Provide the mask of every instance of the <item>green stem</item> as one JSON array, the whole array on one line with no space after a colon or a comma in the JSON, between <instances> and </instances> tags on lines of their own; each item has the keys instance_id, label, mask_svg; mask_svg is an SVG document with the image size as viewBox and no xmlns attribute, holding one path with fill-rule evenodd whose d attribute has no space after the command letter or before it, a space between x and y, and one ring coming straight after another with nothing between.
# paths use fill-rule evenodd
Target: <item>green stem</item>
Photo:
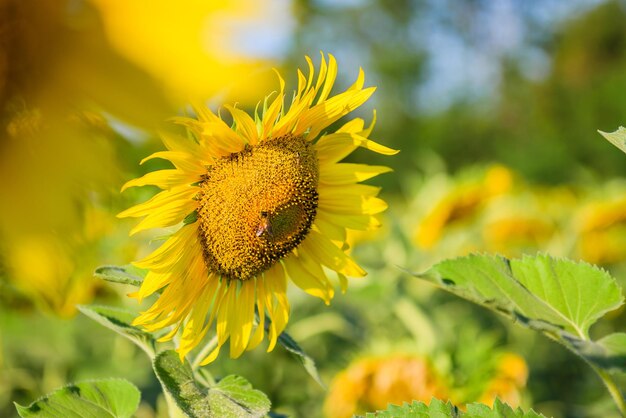
<instances>
[{"instance_id":1,"label":"green stem","mask_svg":"<svg viewBox=\"0 0 626 418\"><path fill-rule=\"evenodd\" d=\"M207 343L194 359L191 365L192 370L197 370L200 365L202 361L207 355L211 353L216 346L218 341L216 335Z\"/></svg>"},{"instance_id":2,"label":"green stem","mask_svg":"<svg viewBox=\"0 0 626 418\"><path fill-rule=\"evenodd\" d=\"M622 394L620 390L615 382L613 378L608 372L593 365L591 366L596 372L604 383L607 389L611 395L619 410L622 416L626 418L626 403Z\"/></svg>"},{"instance_id":3,"label":"green stem","mask_svg":"<svg viewBox=\"0 0 626 418\"><path fill-rule=\"evenodd\" d=\"M597 374L603 382L614 401L622 417L626 418L626 402L618 386L611 375L605 370L593 364L590 360L583 356L576 350L573 347L566 345L569 349L584 360ZM582 340L588 342L592 342L587 334L579 331L577 336ZM559 339L553 336L558 341Z\"/></svg>"},{"instance_id":4,"label":"green stem","mask_svg":"<svg viewBox=\"0 0 626 418\"><path fill-rule=\"evenodd\" d=\"M179 408L174 399L164 388L163 392L168 408L168 418L185 418L186 414Z\"/></svg>"}]
</instances>

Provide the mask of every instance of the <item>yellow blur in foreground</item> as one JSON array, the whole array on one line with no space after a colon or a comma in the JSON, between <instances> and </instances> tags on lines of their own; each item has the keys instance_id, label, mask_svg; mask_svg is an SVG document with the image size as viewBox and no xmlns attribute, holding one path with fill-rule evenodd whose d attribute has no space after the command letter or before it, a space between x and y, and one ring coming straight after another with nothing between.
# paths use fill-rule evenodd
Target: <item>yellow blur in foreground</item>
<instances>
[{"instance_id":1,"label":"yellow blur in foreground","mask_svg":"<svg viewBox=\"0 0 626 418\"><path fill-rule=\"evenodd\" d=\"M133 158L126 138L111 129L103 114L149 133L175 112L176 107L188 100L207 100L236 82L238 87L227 92L239 95L237 101L244 104L248 96L258 97L257 89L266 89L264 81L274 77L267 60L235 53L229 47L236 28L266 17L262 2L240 1L206 2L59 0L8 0L0 4L0 102L0 236L0 287L9 286L12 292L2 291L3 302L11 306L14 292L33 301L35 305L63 316L74 314L75 304L89 302L97 285L92 276L94 268L105 262L124 262L135 255L129 244L111 243L113 232L106 225L118 209L122 167L126 158Z\"/></svg>"},{"instance_id":2,"label":"yellow blur in foreground","mask_svg":"<svg viewBox=\"0 0 626 418\"><path fill-rule=\"evenodd\" d=\"M241 102L255 100L271 81L270 63L258 57L251 57L237 51L235 41L245 34L238 33L242 28L261 21L265 24L279 26L285 22L275 22L276 17L269 13L268 1L237 0L213 1L187 0L174 2L167 0L91 0L101 13L107 34L113 46L129 60L144 69L156 79L164 83L173 98L186 102L206 99L223 92Z\"/></svg>"}]
</instances>

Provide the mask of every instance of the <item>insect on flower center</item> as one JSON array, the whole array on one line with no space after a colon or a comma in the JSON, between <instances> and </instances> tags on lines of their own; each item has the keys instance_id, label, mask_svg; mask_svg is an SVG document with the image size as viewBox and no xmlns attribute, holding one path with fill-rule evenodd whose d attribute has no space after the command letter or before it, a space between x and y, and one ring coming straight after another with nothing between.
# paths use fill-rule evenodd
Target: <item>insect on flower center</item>
<instances>
[{"instance_id":1,"label":"insect on flower center","mask_svg":"<svg viewBox=\"0 0 626 418\"><path fill-rule=\"evenodd\" d=\"M303 241L315 218L318 201L317 189L319 176L317 157L311 144L299 136L287 135L265 141L255 146L248 146L242 151L222 158L209 168L206 176L200 184L198 216L199 236L208 270L228 279L246 280L268 269Z\"/></svg>"}]
</instances>

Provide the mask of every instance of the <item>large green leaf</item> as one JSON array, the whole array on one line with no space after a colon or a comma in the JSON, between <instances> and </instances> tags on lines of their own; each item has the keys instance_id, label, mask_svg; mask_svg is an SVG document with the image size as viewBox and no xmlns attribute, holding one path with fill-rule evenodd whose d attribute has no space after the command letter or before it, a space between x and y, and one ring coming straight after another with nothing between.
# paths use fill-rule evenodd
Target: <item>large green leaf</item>
<instances>
[{"instance_id":1,"label":"large green leaf","mask_svg":"<svg viewBox=\"0 0 626 418\"><path fill-rule=\"evenodd\" d=\"M497 399L494 403L493 410L484 404L468 404L466 412L462 411L450 403L444 403L443 401L433 398L429 405L421 402L405 403L401 406L394 405L390 405L387 410L366 414L365 418L474 418L545 418L544 416L533 411L525 412L519 408L515 410Z\"/></svg>"},{"instance_id":2,"label":"large green leaf","mask_svg":"<svg viewBox=\"0 0 626 418\"><path fill-rule=\"evenodd\" d=\"M79 305L77 307L82 313L106 327L122 335L130 340L144 350L151 359L155 354L155 347L156 343L152 335L131 324L135 316L132 312L117 308L105 306L91 306Z\"/></svg>"},{"instance_id":3,"label":"large green leaf","mask_svg":"<svg viewBox=\"0 0 626 418\"><path fill-rule=\"evenodd\" d=\"M17 411L22 418L82 418L86 417L101 418L127 418L132 416L138 408L140 397L140 392L134 385L124 379L104 379L106 380L88 381L69 385L50 394L34 402L27 407L16 404Z\"/></svg>"},{"instance_id":4,"label":"large green leaf","mask_svg":"<svg viewBox=\"0 0 626 418\"><path fill-rule=\"evenodd\" d=\"M176 352L171 349L158 354L154 360L153 366L156 374L165 390L170 394L182 411L193 418L263 417L269 412L270 402L265 394L253 388L244 378L237 376L227 376L216 384L208 389L202 387L195 382L191 367L187 361L183 363Z\"/></svg>"},{"instance_id":5,"label":"large green leaf","mask_svg":"<svg viewBox=\"0 0 626 418\"><path fill-rule=\"evenodd\" d=\"M425 273L416 276L434 283L446 290L503 314L523 325L541 332L562 343L572 350L603 368L621 368L614 344L622 341L613 340L612 351L589 340L588 334L590 326L606 313L621 306L623 302L621 290L614 279L605 271L586 263L554 258L547 255L527 256L521 259L510 260L501 256L479 255L470 256L444 261L434 266Z\"/></svg>"},{"instance_id":6,"label":"large green leaf","mask_svg":"<svg viewBox=\"0 0 626 418\"><path fill-rule=\"evenodd\" d=\"M597 131L602 135L609 141L623 152L626 152L626 128L620 126L617 130L611 133L607 133L602 131Z\"/></svg>"},{"instance_id":7,"label":"large green leaf","mask_svg":"<svg viewBox=\"0 0 626 418\"><path fill-rule=\"evenodd\" d=\"M101 279L115 283L128 284L138 287L140 287L147 272L146 270L138 268L129 264L124 266L102 266L97 268L94 273L94 276Z\"/></svg>"}]
</instances>

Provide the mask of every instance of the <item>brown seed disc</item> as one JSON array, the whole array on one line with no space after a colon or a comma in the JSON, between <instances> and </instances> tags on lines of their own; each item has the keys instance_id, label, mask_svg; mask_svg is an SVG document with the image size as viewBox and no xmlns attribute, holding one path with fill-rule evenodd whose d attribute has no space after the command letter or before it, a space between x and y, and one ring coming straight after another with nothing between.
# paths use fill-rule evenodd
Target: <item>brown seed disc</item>
<instances>
[{"instance_id":1,"label":"brown seed disc","mask_svg":"<svg viewBox=\"0 0 626 418\"><path fill-rule=\"evenodd\" d=\"M306 236L314 220L318 203L317 189L319 176L317 157L311 144L301 137L288 135L268 140L256 146L248 146L242 151L222 158L209 168L206 176L200 184L198 216L199 236L208 270L228 279L246 280L268 269L298 245Z\"/></svg>"}]
</instances>

